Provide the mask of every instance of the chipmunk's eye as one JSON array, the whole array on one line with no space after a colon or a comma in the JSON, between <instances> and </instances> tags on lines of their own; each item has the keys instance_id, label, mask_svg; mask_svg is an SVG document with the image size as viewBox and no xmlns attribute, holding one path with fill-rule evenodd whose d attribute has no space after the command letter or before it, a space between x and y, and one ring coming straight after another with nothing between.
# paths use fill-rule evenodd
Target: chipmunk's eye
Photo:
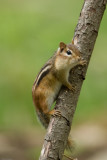
<instances>
[{"instance_id":1,"label":"chipmunk's eye","mask_svg":"<svg viewBox=\"0 0 107 160\"><path fill-rule=\"evenodd\" d=\"M68 54L66 55L71 55L73 53L69 50L68 49L66 53Z\"/></svg>"}]
</instances>

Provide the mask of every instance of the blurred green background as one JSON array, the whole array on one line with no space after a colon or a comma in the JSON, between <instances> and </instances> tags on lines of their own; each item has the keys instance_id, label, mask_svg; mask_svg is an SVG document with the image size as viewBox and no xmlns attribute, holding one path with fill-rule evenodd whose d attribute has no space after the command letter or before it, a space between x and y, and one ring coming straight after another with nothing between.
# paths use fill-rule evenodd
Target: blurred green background
<instances>
[{"instance_id":1,"label":"blurred green background","mask_svg":"<svg viewBox=\"0 0 107 160\"><path fill-rule=\"evenodd\" d=\"M32 96L31 92L33 83L38 72L42 66L54 52L58 47L60 41L64 41L65 43L69 43L71 41L74 34L74 30L77 23L80 12L84 1L72 0L61 0L55 1L45 0L36 1L38 0L0 0L0 145L0 160L3 158L12 159L23 159L28 160L38 159L42 145L45 132L36 118L35 112L32 100ZM86 78L83 85L77 108L74 119L73 124L72 130L79 127L84 124L96 124L102 127L103 125L103 130L107 130L107 59L107 11L106 11L101 24L98 36L88 70Z\"/></svg>"}]
</instances>

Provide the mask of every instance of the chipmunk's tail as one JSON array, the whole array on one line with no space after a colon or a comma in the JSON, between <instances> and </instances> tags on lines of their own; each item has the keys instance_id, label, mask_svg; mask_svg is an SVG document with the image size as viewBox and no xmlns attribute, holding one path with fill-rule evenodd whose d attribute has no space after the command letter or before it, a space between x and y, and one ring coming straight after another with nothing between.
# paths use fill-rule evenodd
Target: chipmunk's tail
<instances>
[{"instance_id":1,"label":"chipmunk's tail","mask_svg":"<svg viewBox=\"0 0 107 160\"><path fill-rule=\"evenodd\" d=\"M33 101L35 108L37 116L37 118L45 128L47 128L49 124L50 118L51 117L47 117L49 116L43 112L40 107L36 107L39 105L36 103L35 93L35 89L33 85L32 90L32 95Z\"/></svg>"},{"instance_id":2,"label":"chipmunk's tail","mask_svg":"<svg viewBox=\"0 0 107 160\"><path fill-rule=\"evenodd\" d=\"M47 129L50 121L50 117L43 113L44 112L36 111L37 116L42 125L46 128L44 129ZM66 146L66 150L68 150L72 152L74 151L75 145L75 144L70 135L69 135Z\"/></svg>"},{"instance_id":3,"label":"chipmunk's tail","mask_svg":"<svg viewBox=\"0 0 107 160\"><path fill-rule=\"evenodd\" d=\"M46 130L49 124L50 118L45 114L43 112L37 111L37 115L39 120L41 123L45 128ZM68 150L72 152L74 151L75 145L75 144L70 135L69 136L67 141L66 150Z\"/></svg>"},{"instance_id":4,"label":"chipmunk's tail","mask_svg":"<svg viewBox=\"0 0 107 160\"><path fill-rule=\"evenodd\" d=\"M75 148L75 144L70 135L69 135L66 147L66 150L71 150L69 151L73 152Z\"/></svg>"},{"instance_id":5,"label":"chipmunk's tail","mask_svg":"<svg viewBox=\"0 0 107 160\"><path fill-rule=\"evenodd\" d=\"M46 130L49 124L50 119L47 115L40 111L36 111L37 116L42 125L45 127Z\"/></svg>"}]
</instances>

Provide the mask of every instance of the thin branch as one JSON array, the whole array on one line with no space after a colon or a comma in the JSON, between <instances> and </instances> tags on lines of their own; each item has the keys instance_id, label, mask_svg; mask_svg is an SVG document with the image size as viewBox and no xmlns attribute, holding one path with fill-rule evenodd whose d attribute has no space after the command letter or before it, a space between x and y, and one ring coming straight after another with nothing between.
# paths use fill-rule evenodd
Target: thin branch
<instances>
[{"instance_id":1,"label":"thin branch","mask_svg":"<svg viewBox=\"0 0 107 160\"><path fill-rule=\"evenodd\" d=\"M79 66L74 68L72 72L71 70L70 76L70 80L74 87L76 85L76 89L74 93L73 93L66 88L62 88L56 103L56 108L61 111L61 112L63 116L61 117L52 117L50 121L50 122L44 142L40 157L40 160L61 160L65 149L68 137L71 127L72 122L76 107L82 84L85 77L90 58L92 53L97 36L102 17L106 8L107 0L85 0L83 7L81 11L77 26L75 30L74 39L74 43L79 49L83 58L87 60L87 65L83 67Z\"/></svg>"}]
</instances>

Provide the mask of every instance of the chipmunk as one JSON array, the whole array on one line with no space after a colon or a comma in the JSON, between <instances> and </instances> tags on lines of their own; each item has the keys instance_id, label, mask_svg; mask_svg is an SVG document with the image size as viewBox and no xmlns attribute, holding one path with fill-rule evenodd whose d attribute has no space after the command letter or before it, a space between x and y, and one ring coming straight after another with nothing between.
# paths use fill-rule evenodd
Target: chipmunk
<instances>
[{"instance_id":1,"label":"chipmunk","mask_svg":"<svg viewBox=\"0 0 107 160\"><path fill-rule=\"evenodd\" d=\"M48 61L40 71L33 85L32 90L33 101L36 108L36 110L38 117L45 128L47 128L50 120L50 115L59 116L61 116L61 114L59 110L54 110L56 109L50 110L50 109L56 98L57 97L62 85L63 85L70 89L70 90L74 90L74 88L70 82L68 80L70 70L77 65L84 65L84 60L80 57L80 53L76 46L75 45L70 43L71 44L66 45L65 43L61 42L60 41L59 47L53 57L48 60Z\"/></svg>"}]
</instances>

